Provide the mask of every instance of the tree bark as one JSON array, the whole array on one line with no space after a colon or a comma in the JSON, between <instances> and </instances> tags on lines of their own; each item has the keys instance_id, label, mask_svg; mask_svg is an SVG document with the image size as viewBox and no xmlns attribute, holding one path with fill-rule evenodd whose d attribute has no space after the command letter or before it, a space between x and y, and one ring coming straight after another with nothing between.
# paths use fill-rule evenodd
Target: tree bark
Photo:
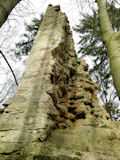
<instances>
[{"instance_id":1,"label":"tree bark","mask_svg":"<svg viewBox=\"0 0 120 160\"><path fill-rule=\"evenodd\" d=\"M108 54L110 61L110 66L112 77L113 77L114 85L117 91L119 98L120 96L120 31L118 32L114 32L113 27L112 29L112 25L110 21L109 16L107 12L107 9L106 4L104 0L97 0L98 8L99 8L98 12L99 20L102 32L103 40L104 41L106 45L108 50Z\"/></svg>"},{"instance_id":2,"label":"tree bark","mask_svg":"<svg viewBox=\"0 0 120 160\"><path fill-rule=\"evenodd\" d=\"M6 20L8 16L12 10L17 4L18 3L22 0L0 0L0 28Z\"/></svg>"}]
</instances>

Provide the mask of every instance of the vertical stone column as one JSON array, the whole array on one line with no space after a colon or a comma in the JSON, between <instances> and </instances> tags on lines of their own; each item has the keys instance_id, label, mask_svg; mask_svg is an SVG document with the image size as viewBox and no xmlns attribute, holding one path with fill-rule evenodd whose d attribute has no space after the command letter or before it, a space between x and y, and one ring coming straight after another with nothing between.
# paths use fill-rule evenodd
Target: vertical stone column
<instances>
[{"instance_id":1,"label":"vertical stone column","mask_svg":"<svg viewBox=\"0 0 120 160\"><path fill-rule=\"evenodd\" d=\"M26 66L20 82L15 96L7 101L5 105L9 105L5 110L4 114L1 118L0 124L1 128L0 130L4 130L8 138L4 137L3 143L8 141L13 142L29 141L33 141L38 139L40 141L44 141L50 133L51 128L55 125L51 118L50 114L56 115L58 112L54 105L53 101L51 97L47 92L47 90L52 90L51 79L53 78L51 77L53 66L55 63L53 52L56 48L63 44L65 40L64 27L66 20L66 15L60 12L60 7L58 6L53 7L49 6L46 12L42 23L31 51L31 53Z\"/></svg>"},{"instance_id":2,"label":"vertical stone column","mask_svg":"<svg viewBox=\"0 0 120 160\"><path fill-rule=\"evenodd\" d=\"M6 105L9 105L5 110L4 120L1 121L3 128L9 127L9 136L11 133L15 141L21 141L21 138L17 138L16 135L19 137L22 133L22 138L25 141L31 141L35 138L41 140L39 141L44 141L50 132L51 128L53 128L54 124L49 114L57 114L57 110L54 105L53 101L51 97L47 92L48 90L52 90L53 84L52 86L51 79L52 71L55 61L53 53L56 48L62 48L63 43L65 43L65 35L64 26L66 22L66 15L60 12L60 7L58 6L53 7L49 6L44 16L43 21L38 32L37 36L32 48L28 61L21 79L15 96L13 98L9 99ZM12 128L16 129L17 134L13 136ZM31 132L32 137L29 139L28 133L26 132ZM34 137L32 133L32 132L34 132ZM9 138L11 142L11 137L9 137Z\"/></svg>"}]
</instances>

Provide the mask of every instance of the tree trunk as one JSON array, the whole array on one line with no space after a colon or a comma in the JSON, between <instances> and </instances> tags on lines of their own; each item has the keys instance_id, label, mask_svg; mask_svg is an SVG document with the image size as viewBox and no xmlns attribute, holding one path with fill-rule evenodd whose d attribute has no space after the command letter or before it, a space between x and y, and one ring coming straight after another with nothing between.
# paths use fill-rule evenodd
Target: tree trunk
<instances>
[{"instance_id":1,"label":"tree trunk","mask_svg":"<svg viewBox=\"0 0 120 160\"><path fill-rule=\"evenodd\" d=\"M6 20L8 16L12 10L17 4L18 3L22 0L0 0L0 28Z\"/></svg>"},{"instance_id":2,"label":"tree trunk","mask_svg":"<svg viewBox=\"0 0 120 160\"><path fill-rule=\"evenodd\" d=\"M105 43L107 47L108 51L108 53L110 61L110 65L111 73L113 77L114 84L117 91L119 98L120 96L120 31L118 32L114 32L112 26L112 25L109 19L109 16L108 16L106 4L104 0L97 0L97 2L99 9L98 13L99 17L99 20L102 32L103 40Z\"/></svg>"}]
</instances>

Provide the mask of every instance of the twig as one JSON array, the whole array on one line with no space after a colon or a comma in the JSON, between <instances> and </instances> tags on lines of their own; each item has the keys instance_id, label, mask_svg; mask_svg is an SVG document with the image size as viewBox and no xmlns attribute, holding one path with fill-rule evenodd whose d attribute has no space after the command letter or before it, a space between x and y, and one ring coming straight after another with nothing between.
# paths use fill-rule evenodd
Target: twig
<instances>
[{"instance_id":1,"label":"twig","mask_svg":"<svg viewBox=\"0 0 120 160\"><path fill-rule=\"evenodd\" d=\"M5 56L0 49L0 52L2 56L6 62L10 69L14 78L16 84L18 87L18 83L15 75L13 70L12 69L12 68L9 63Z\"/></svg>"}]
</instances>

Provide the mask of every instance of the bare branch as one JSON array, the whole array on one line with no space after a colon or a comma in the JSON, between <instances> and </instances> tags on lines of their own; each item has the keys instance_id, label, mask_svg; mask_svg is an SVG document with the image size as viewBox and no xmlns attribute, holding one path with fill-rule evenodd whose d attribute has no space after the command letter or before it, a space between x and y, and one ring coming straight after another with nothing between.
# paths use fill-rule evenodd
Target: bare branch
<instances>
[{"instance_id":1,"label":"bare branch","mask_svg":"<svg viewBox=\"0 0 120 160\"><path fill-rule=\"evenodd\" d=\"M12 68L9 63L5 56L0 49L0 52L2 56L6 62L10 69L12 74L13 74L14 79L17 86L18 86L18 83L15 75L13 70L12 69Z\"/></svg>"}]
</instances>

